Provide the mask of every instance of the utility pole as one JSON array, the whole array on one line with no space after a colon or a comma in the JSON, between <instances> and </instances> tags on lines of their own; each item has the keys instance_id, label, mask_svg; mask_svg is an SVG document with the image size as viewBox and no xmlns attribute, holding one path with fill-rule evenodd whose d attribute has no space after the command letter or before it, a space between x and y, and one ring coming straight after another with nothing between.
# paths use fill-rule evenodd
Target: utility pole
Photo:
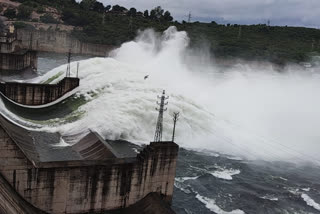
<instances>
[{"instance_id":1,"label":"utility pole","mask_svg":"<svg viewBox=\"0 0 320 214\"><path fill-rule=\"evenodd\" d=\"M77 62L77 72L76 77L78 78L79 69L80 63L81 62Z\"/></svg>"},{"instance_id":2,"label":"utility pole","mask_svg":"<svg viewBox=\"0 0 320 214\"><path fill-rule=\"evenodd\" d=\"M173 120L174 124L173 128L172 141L173 143L175 138L175 133L176 123L179 118L179 112L174 112L173 115Z\"/></svg>"},{"instance_id":3,"label":"utility pole","mask_svg":"<svg viewBox=\"0 0 320 214\"><path fill-rule=\"evenodd\" d=\"M70 65L72 56L71 53L71 49L69 49L69 51L67 55L68 63L67 68L66 77L70 77L70 70L71 66Z\"/></svg>"},{"instance_id":4,"label":"utility pole","mask_svg":"<svg viewBox=\"0 0 320 214\"><path fill-rule=\"evenodd\" d=\"M163 90L162 96L158 96L158 99L160 99L160 102L157 102L157 103L159 106L160 107L155 109L159 111L159 113L157 121L156 129L154 138L154 142L161 142L162 140L163 121L163 112L167 110L167 108L163 108L168 104L168 102L164 102L170 97L166 96L165 95L165 90Z\"/></svg>"}]
</instances>

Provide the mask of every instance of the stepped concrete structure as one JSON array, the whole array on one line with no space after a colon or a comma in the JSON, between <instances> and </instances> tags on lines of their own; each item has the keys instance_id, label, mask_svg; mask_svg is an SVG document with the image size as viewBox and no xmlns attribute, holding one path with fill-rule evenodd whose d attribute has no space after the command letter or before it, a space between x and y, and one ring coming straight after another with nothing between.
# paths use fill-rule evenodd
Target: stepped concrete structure
<instances>
[{"instance_id":1,"label":"stepped concrete structure","mask_svg":"<svg viewBox=\"0 0 320 214\"><path fill-rule=\"evenodd\" d=\"M17 39L17 34L13 26L9 26L9 28L1 27L0 34L0 72L12 73L15 72L21 72L27 70L37 70L37 51L30 49L26 49L22 47L22 41Z\"/></svg>"},{"instance_id":2,"label":"stepped concrete structure","mask_svg":"<svg viewBox=\"0 0 320 214\"><path fill-rule=\"evenodd\" d=\"M78 214L83 213L104 213L108 211L118 213L129 213L133 210L142 208L140 213L174 213L170 208L160 204L170 204L172 199L178 151L178 145L173 142L152 142L137 153L128 143L107 141L94 132L90 131L77 142L72 145L61 146L61 140L67 142L72 136L65 137L57 133L48 133L26 130L0 115L0 212L9 214L24 213Z\"/></svg>"}]
</instances>

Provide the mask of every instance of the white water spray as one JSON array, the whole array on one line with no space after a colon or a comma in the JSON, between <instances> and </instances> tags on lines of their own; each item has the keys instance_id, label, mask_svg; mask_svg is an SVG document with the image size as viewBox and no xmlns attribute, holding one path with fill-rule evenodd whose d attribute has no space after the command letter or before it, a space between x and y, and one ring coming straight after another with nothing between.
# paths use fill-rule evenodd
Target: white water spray
<instances>
[{"instance_id":1,"label":"white water spray","mask_svg":"<svg viewBox=\"0 0 320 214\"><path fill-rule=\"evenodd\" d=\"M164 88L170 97L168 109L164 116L164 127L163 140L170 140L172 129L172 112L180 112L180 119L177 125L176 139L178 144L187 148L211 150L233 155L274 160L296 160L319 161L320 137L320 102L318 96L320 92L320 79L318 73L290 68L282 74L273 71L272 66L264 66L248 64L236 64L222 71L207 61L207 56L192 53L188 48L189 40L186 32L179 32L172 26L161 35L149 30L140 33L136 40L124 44L112 53L110 58L97 58L81 61L80 76L81 81L77 94L85 96L88 102L75 111L83 113L82 117L74 122L60 124L60 120L53 121L51 125L42 129L49 131L58 131L65 135L84 133L89 129L97 131L108 139L123 139L138 143L146 143L153 139L157 115L156 108L156 98ZM65 71L66 64L51 71L42 77L33 81L38 82ZM75 75L76 69L76 63L72 63L71 70ZM144 80L145 75L149 75L148 79Z\"/></svg>"}]
</instances>

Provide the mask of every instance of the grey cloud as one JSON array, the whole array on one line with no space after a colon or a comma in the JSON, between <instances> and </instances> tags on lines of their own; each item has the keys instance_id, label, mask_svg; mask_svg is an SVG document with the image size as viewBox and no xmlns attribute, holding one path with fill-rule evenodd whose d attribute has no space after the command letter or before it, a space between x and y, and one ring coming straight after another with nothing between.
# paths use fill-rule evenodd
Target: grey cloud
<instances>
[{"instance_id":1,"label":"grey cloud","mask_svg":"<svg viewBox=\"0 0 320 214\"><path fill-rule=\"evenodd\" d=\"M266 23L266 20L271 20L271 23L275 25L286 25L303 26L320 27L320 0L99 0L106 5L109 4L113 5L118 4L129 8L134 7L140 10L151 9L159 5L165 9L170 11L176 20L187 20L187 15L191 10L193 18L193 21L202 21L225 20L225 22L244 24L249 24Z\"/></svg>"}]
</instances>

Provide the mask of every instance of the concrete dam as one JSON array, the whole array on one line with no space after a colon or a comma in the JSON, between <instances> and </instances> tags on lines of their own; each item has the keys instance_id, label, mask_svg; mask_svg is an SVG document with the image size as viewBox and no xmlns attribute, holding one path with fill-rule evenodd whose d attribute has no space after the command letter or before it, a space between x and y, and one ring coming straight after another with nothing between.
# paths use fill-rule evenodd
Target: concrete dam
<instances>
[{"instance_id":1,"label":"concrete dam","mask_svg":"<svg viewBox=\"0 0 320 214\"><path fill-rule=\"evenodd\" d=\"M69 214L113 212L118 213L130 213L134 210L144 213L174 213L169 206L172 199L177 158L179 149L178 145L171 141L160 141L152 142L144 147L139 151L128 142L106 140L96 132L91 130L76 142L69 142L70 136L64 136L59 133L52 133L25 128L0 111L0 196L0 209L1 213L13 214L18 213L38 213ZM54 98L58 97L78 86L79 78L65 78L56 84L5 83L1 83L1 92L16 105L20 104L29 105L43 104L52 100L42 98L56 91L60 92ZM67 146L59 146L61 140L67 143Z\"/></svg>"},{"instance_id":2,"label":"concrete dam","mask_svg":"<svg viewBox=\"0 0 320 214\"><path fill-rule=\"evenodd\" d=\"M59 214L114 213L174 213L169 206L172 200L179 146L172 141L162 141L161 137L155 138L154 142L138 149L126 141L114 141L106 139L97 132L89 129L86 133L80 133L81 137L71 140L72 137L56 132L42 131L41 127L35 128L27 127L14 120L15 113L0 109L0 213L13 214L38 214L42 213ZM37 114L41 114L46 105L64 101L65 95L80 86L80 79L76 77L70 77L70 62L71 54L69 51L67 75L54 84L40 83L0 82L1 102L9 100L13 106L32 107L38 107ZM162 130L162 117L165 97L163 92L157 126L157 130ZM16 66L10 64L10 70L14 72L23 72L24 69L17 69ZM7 57L11 57L10 53L4 52L1 45L2 54ZM14 34L12 30L12 34L5 34L4 37L8 38ZM161 132L157 131L155 136L161 136ZM15 64L22 64L19 58ZM7 39L6 44L11 43Z\"/></svg>"}]
</instances>

